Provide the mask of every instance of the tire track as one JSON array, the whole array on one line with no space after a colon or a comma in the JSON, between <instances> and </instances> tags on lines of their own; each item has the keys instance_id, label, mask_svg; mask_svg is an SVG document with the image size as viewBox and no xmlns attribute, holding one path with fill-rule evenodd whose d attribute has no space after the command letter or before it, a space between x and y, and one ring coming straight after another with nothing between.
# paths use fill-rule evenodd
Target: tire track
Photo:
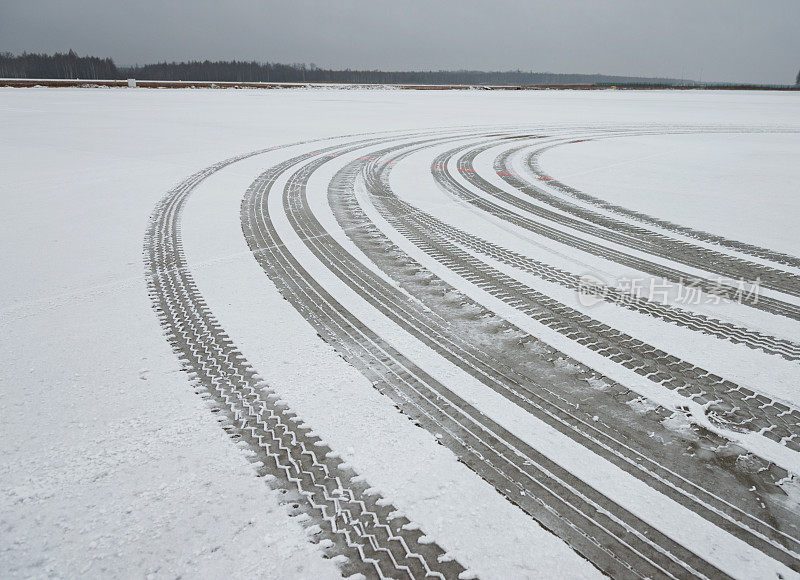
<instances>
[{"instance_id":1,"label":"tire track","mask_svg":"<svg viewBox=\"0 0 800 580\"><path fill-rule=\"evenodd\" d=\"M323 243L327 244L330 240L327 240L327 234L322 234L318 231L314 233L307 231L301 231L301 232L308 245L308 240L313 241L313 244ZM356 284L358 288L362 288L368 297L372 297L376 295L375 289L363 285L363 282L359 280ZM291 208L286 210L291 212L298 211L297 208ZM338 250L333 254L333 258L340 253ZM332 258L329 256L325 256L325 261ZM287 190L290 190L290 185L287 185ZM370 154L368 155L372 156L375 154Z\"/></svg>"},{"instance_id":2,"label":"tire track","mask_svg":"<svg viewBox=\"0 0 800 580\"><path fill-rule=\"evenodd\" d=\"M442 443L457 450L463 461L526 511L536 509L539 520L549 527L554 526L570 539L570 544L604 570L615 575L674 575L696 574L692 567L713 575L720 573L657 531L650 529L647 537L638 531L642 523L634 515L619 509L609 512L613 504L554 463L530 449L412 364L368 329L337 302L285 251L272 223L266 206L274 176L265 175L254 183L247 195L243 207L243 227L252 249L266 271L300 312L358 368L368 376L377 378L377 388L394 399L401 409L441 436ZM319 159L308 164L292 175L284 190L284 207L289 216L293 216L303 195L305 179L327 160ZM303 229L305 221L293 221L309 249L335 248L336 244L327 234L317 235ZM645 556L640 545L652 547L652 542L669 548L648 549ZM614 551L606 546L614 537ZM495 436L496 431L504 434L502 440ZM676 559L674 552L683 555Z\"/></svg>"},{"instance_id":3,"label":"tire track","mask_svg":"<svg viewBox=\"0 0 800 580\"><path fill-rule=\"evenodd\" d=\"M545 390L540 385L536 385L536 393L530 393L530 378L519 376L514 379L515 373L509 370L497 371L501 364L490 359L473 347L469 353L469 348L459 350L459 346L440 346L450 341L446 337L453 334L453 328L446 328L441 331L443 335L429 340L440 341L432 343L442 356L461 366L466 370L477 376L486 384L519 405L546 422L553 421L552 425L566 433L570 433L570 429L575 430L569 435L574 438L600 455L621 466L625 469L635 471L640 467L640 463L644 458L652 471L645 476L636 475L646 481L650 475L648 483L653 486L659 488L669 497L676 498L675 489L665 489L662 485L663 480L669 481L678 488L691 489L695 497L710 493L704 490L699 492L696 485L683 481L674 473L670 473L656 462L625 447L629 445L637 446L633 443L619 444L624 438L609 427L610 436L600 430L596 431L591 437L586 438L585 431L591 432L595 431L586 420L577 420L574 416L570 418L572 422L568 429L569 419L561 424L541 412L541 407L537 410L536 405L541 405L551 413L557 416L561 413L568 418L575 413L574 407L566 411L563 398L549 394L552 398L548 401L543 401L538 392ZM354 212L352 206L358 206L353 200L348 200L352 195L352 173L345 183L338 182L342 175L336 178L337 185L332 187L330 196L333 204L334 200L344 206L348 203L347 211L337 213L340 224L365 253L379 264L381 255L393 255L401 253L398 248L394 247L385 239L377 240L381 235L375 230L374 226L358 226L366 222L366 216L362 213ZM416 332L423 340L427 338L422 334L426 326L436 326L436 317L429 317L425 320L425 310L416 315L417 321L412 314L409 332ZM367 298L380 306L374 297L381 293L381 289L366 281L362 274L354 280L355 287L360 288ZM396 318L400 315L393 314L391 310L384 308L383 312L401 324L404 320ZM709 503L718 506L723 506L724 502L713 496ZM613 453L619 453L619 457L624 457L626 452L629 463L625 465ZM796 539L791 539L788 545L793 545L796 550ZM360 243L354 233L362 231ZM379 156L380 152L369 154L370 159ZM479 363L466 364L470 357ZM330 260L331 256L321 256L321 259ZM435 337L435 331L427 330L431 335ZM678 498L679 502L683 501L686 506L685 498ZM689 501L690 509L697 510L697 506L691 506ZM652 474L657 472L659 481ZM343 215L350 212L349 218ZM716 508L725 511L726 507ZM779 477L786 476L784 471ZM539 403L531 404L538 399ZM347 279L342 274L341 279ZM794 556L788 558L791 561ZM417 298L422 298L416 294ZM601 441L601 445L596 444Z\"/></svg>"},{"instance_id":4,"label":"tire track","mask_svg":"<svg viewBox=\"0 0 800 580\"><path fill-rule=\"evenodd\" d=\"M364 239L359 246L370 255L369 248L373 248L372 255L393 255L399 252L396 248L392 248L387 244L382 241L376 243L376 233L372 227L370 227L370 231L368 235L365 235L366 241ZM340 221L340 223L345 230L349 233L355 231L359 228L351 224L364 224L366 217L362 214L354 217L349 221ZM355 281L359 288L363 288L366 293L370 298L378 294L378 290L369 285L366 285L362 278ZM341 187L341 185L335 188L335 198L339 201L345 197L345 191L352 191L352 184L349 183ZM522 402L518 396L512 399L516 403L534 413L531 409L529 404L525 404L529 402L522 399ZM526 390L518 384L515 384L511 389L507 389L505 394L515 392ZM491 379L485 376L482 379L485 383L490 385ZM392 215L402 215L402 211L392 211ZM371 153L369 156L373 158L380 153ZM448 356L445 350L441 354L447 358ZM382 165L380 166L389 167L393 165L393 164ZM772 515L767 515L768 520L772 519ZM791 540L790 544L796 542L796 540ZM784 471L784 473L778 477L786 476ZM675 495L667 493L672 498ZM640 457L635 461L641 461L641 457ZM548 405L552 409L552 403ZM601 449L600 455L604 455ZM797 556L793 556L789 559L795 558ZM391 316L391 312L386 314ZM330 196L334 197L333 192ZM471 371L474 373L477 371L473 370ZM582 444L587 445L583 441ZM351 236L355 240L355 237ZM606 451L605 455L608 455ZM664 477L662 474L660 477ZM669 477L665 478L669 480ZM506 383L506 388L508 384Z\"/></svg>"},{"instance_id":5,"label":"tire track","mask_svg":"<svg viewBox=\"0 0 800 580\"><path fill-rule=\"evenodd\" d=\"M783 253L734 240L674 223L612 203L579 190L562 182L548 174L542 169L540 159L545 152L555 147L576 142L574 140L549 146L535 151L527 156L526 163L536 177L558 190L574 198L591 204L614 213L654 226L702 241L711 243L746 254L783 265L800 268L800 258ZM590 137L584 140L594 140Z\"/></svg>"},{"instance_id":6,"label":"tire track","mask_svg":"<svg viewBox=\"0 0 800 580\"><path fill-rule=\"evenodd\" d=\"M522 193L538 201L586 221L588 224L548 210L543 206L530 203L526 205L533 213L591 235L663 258L711 272L724 277L749 281L760 280L763 286L793 296L800 296L800 276L782 270L751 262L707 248L672 238L654 231L583 208L549 193L510 171L509 158L520 149L512 149L503 152L495 160L495 170L504 181ZM469 155L462 159L465 169L471 168L473 156Z\"/></svg>"},{"instance_id":7,"label":"tire track","mask_svg":"<svg viewBox=\"0 0 800 580\"><path fill-rule=\"evenodd\" d=\"M756 432L795 451L800 451L800 411L789 407L682 360L591 318L513 279L479 260L448 240L434 219L396 197L388 184L388 175L394 163L373 164L368 187L386 220L422 250L464 278L539 322L615 362L705 407L706 416L713 422L726 429ZM421 221L424 214L429 223Z\"/></svg>"},{"instance_id":8,"label":"tire track","mask_svg":"<svg viewBox=\"0 0 800 580\"><path fill-rule=\"evenodd\" d=\"M616 249L603 246L515 213L470 192L468 202L494 216L549 239L586 252L676 283L698 288L705 292L733 301L739 300L744 304L768 312L800 320L800 306L795 305L769 296L760 295L752 296L742 293L739 289L665 265L631 255ZM524 201L494 186L465 165L462 174L471 185L492 196L513 204L522 209L529 210ZM433 163L434 175L442 180L455 181L445 164ZM511 176L500 175L505 179Z\"/></svg>"},{"instance_id":9,"label":"tire track","mask_svg":"<svg viewBox=\"0 0 800 580\"><path fill-rule=\"evenodd\" d=\"M788 360L800 360L800 344L729 323L701 314L695 313L652 301L607 285L588 282L579 276L498 246L475 236L451 227L437 219L436 227L448 234L452 240L475 251L533 274L540 278L571 289L680 326L708 334L770 354L776 354ZM457 182L444 168L451 157L463 150L462 146L439 155L433 161L432 172L437 183L449 193L466 201L474 200L474 194ZM465 163L472 163L465 155ZM436 219L425 214L425 219Z\"/></svg>"},{"instance_id":10,"label":"tire track","mask_svg":"<svg viewBox=\"0 0 800 580\"><path fill-rule=\"evenodd\" d=\"M422 537L422 531L405 529L408 519L396 516L396 509L372 489L278 399L276 391L264 384L226 334L207 307L194 282L185 260L180 237L180 214L187 199L197 185L210 175L238 161L271 150L265 149L226 160L192 175L168 193L154 210L145 239L144 250L150 296L170 342L196 386L215 406L212 411L223 416L223 428L249 450L262 475L271 475L272 484L283 493L295 516L305 513L313 541L323 543L327 557L336 557L343 573L385 578L456 577L465 570L461 565L447 557L441 548Z\"/></svg>"}]
</instances>

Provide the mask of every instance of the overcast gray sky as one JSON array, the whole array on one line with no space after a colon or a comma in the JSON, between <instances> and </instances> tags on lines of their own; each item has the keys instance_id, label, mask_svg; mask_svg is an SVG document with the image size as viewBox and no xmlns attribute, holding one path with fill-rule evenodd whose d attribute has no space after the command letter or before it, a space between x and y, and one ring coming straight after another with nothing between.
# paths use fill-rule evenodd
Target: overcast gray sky
<instances>
[{"instance_id":1,"label":"overcast gray sky","mask_svg":"<svg viewBox=\"0 0 800 580\"><path fill-rule=\"evenodd\" d=\"M0 51L52 52L73 49L78 53L113 57L118 65L190 59L241 59L289 63L302 62L337 68L522 70L680 77L716 81L792 83L800 67L800 0L554 0L550 1L404 0L248 0L213 1L209 0L0 0Z\"/></svg>"}]
</instances>

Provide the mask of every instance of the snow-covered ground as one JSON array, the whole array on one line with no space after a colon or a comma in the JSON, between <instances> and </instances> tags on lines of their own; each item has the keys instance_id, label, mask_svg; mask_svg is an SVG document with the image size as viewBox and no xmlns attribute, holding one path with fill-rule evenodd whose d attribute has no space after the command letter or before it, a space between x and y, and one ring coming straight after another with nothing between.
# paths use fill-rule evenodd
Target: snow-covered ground
<instances>
[{"instance_id":1,"label":"snow-covered ground","mask_svg":"<svg viewBox=\"0 0 800 580\"><path fill-rule=\"evenodd\" d=\"M350 134L476 126L504 128L560 127L576 131L652 126L754 127L778 131L800 130L800 103L794 94L761 92L559 91L528 92L333 90L0 89L0 197L3 201L0 268L0 349L5 363L0 374L0 569L10 576L190 576L337 577L339 569L312 544L298 518L291 518L195 393L163 334L148 297L142 260L143 239L153 207L170 188L194 172L236 154L302 140ZM188 264L206 302L250 363L312 429L413 522L470 570L482 577L592 577L599 571L495 491L425 430L418 429L319 337L262 272L242 236L239 211L243 193L258 174L304 148L267 153L229 166L200 184L187 204L181 231ZM637 136L567 144L544 153L541 166L557 179L617 204L703 230L795 255L800 251L795 225L800 218L795 162L800 156L800 136L793 133ZM697 552L731 575L790 573L784 565L764 565L757 550L737 543L687 510L679 510L633 477L624 478L599 459L591 483L601 490L625 483L629 508L653 522L679 514L660 529L683 542L700 533L707 540ZM777 357L728 343L703 356L684 330L665 325L656 345L789 403L800 404L796 391L797 363L780 360L763 373L758 367ZM401 163L392 179L403 199L485 238L534 257L538 251L512 228L470 218L468 208L451 209L427 172L431 154ZM470 401L506 417L520 435L564 446L564 462L577 472L586 468L573 442L501 405L454 365L426 363L441 382L458 382ZM336 225L323 199L334 172L364 151L358 150L313 173L308 199L323 224ZM638 336L658 335L659 321L644 322L611 306L586 312ZM373 322L424 365L430 352L377 317ZM762 328L797 342L797 326L762 316ZM706 314L759 326L734 306L706 309ZM309 269L315 262L285 222L278 226ZM321 267L317 277L344 301L349 290ZM352 296L350 306L367 318L372 312ZM530 279L530 285L557 296L560 291ZM558 264L581 273L576 257ZM601 259L587 259L590 266L604 267Z\"/></svg>"},{"instance_id":2,"label":"snow-covered ground","mask_svg":"<svg viewBox=\"0 0 800 580\"><path fill-rule=\"evenodd\" d=\"M555 148L544 154L541 164L551 175L579 189L591 190L600 197L620 205L696 228L796 255L800 254L800 239L794 227L800 214L800 200L797 195L797 170L800 135L731 133L712 135L667 135L634 137L582 142Z\"/></svg>"}]
</instances>

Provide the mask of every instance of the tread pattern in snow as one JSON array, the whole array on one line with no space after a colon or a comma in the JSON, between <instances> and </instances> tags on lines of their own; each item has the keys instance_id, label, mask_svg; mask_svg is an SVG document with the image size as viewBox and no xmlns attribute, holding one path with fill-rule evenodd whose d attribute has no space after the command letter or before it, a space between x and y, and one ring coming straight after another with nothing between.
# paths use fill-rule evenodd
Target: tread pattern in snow
<instances>
[{"instance_id":1,"label":"tread pattern in snow","mask_svg":"<svg viewBox=\"0 0 800 580\"><path fill-rule=\"evenodd\" d=\"M273 389L265 385L225 333L204 302L186 265L180 238L180 212L189 194L205 178L226 166L265 150L227 159L193 175L169 192L155 210L145 240L145 257L150 295L169 340L188 372L194 377L199 392L204 393L215 405L212 411L224 415L224 429L251 452L251 459L284 495L294 515L305 514L312 541L324 543L326 556L336 557L344 575L363 574L368 577L391 578L456 577L464 571L463 567L417 529L407 529L410 522L360 478L285 405Z\"/></svg>"},{"instance_id":2,"label":"tread pattern in snow","mask_svg":"<svg viewBox=\"0 0 800 580\"><path fill-rule=\"evenodd\" d=\"M271 171L261 176L249 189L242 207L243 228L247 239L258 260L285 296L345 358L375 382L377 388L392 398L402 410L440 437L440 441L457 452L460 458L501 492L560 535L602 569L612 574L685 574L687 564L717 576L719 570L709 571L708 565L614 504L513 437L512 447L498 435L508 438L508 434L406 360L355 318L305 271L281 242L269 216L268 199L277 175ZM314 219L305 201L305 185L309 177L327 161L318 158L291 175L284 190L283 208L297 234L317 257L353 289L373 305L386 304L386 314L411 333L427 324L421 318L404 320L398 298L389 296L389 286L347 255ZM601 506L611 519L586 516ZM526 456L527 462L514 461L515 449ZM382 152L371 152L366 158L378 157Z\"/></svg>"},{"instance_id":3,"label":"tread pattern in snow","mask_svg":"<svg viewBox=\"0 0 800 580\"><path fill-rule=\"evenodd\" d=\"M571 140L534 151L528 157L526 162L536 177L558 190L576 199L583 201L625 217L632 218L640 222L654 226L702 241L708 242L746 254L784 265L800 268L800 258L720 236L681 225L618 205L581 191L560 181L545 172L541 167L540 159L542 154L554 147L576 142Z\"/></svg>"}]
</instances>

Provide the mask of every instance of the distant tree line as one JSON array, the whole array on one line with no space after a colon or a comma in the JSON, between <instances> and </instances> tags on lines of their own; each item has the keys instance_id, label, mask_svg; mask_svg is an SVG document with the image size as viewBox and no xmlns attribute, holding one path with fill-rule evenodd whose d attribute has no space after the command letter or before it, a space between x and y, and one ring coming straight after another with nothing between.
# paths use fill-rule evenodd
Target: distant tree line
<instances>
[{"instance_id":1,"label":"distant tree line","mask_svg":"<svg viewBox=\"0 0 800 580\"><path fill-rule=\"evenodd\" d=\"M676 79L631 77L602 75L541 73L520 71L489 72L465 70L457 71L419 71L339 70L319 68L313 64L288 64L235 61L201 61L161 63L129 67L117 67L111 58L81 57L71 50L67 53L45 54L23 54L16 56L9 53L0 53L0 78L97 79L115 79L134 78L150 80L161 80L255 82L315 82L377 84L459 84L482 85L573 84L687 84Z\"/></svg>"},{"instance_id":2,"label":"distant tree line","mask_svg":"<svg viewBox=\"0 0 800 580\"><path fill-rule=\"evenodd\" d=\"M80 57L71 49L68 53L56 53L52 55L24 53L18 56L8 53L0 53L0 78L26 78L59 79L79 78L84 79L116 79L121 74L111 58Z\"/></svg>"},{"instance_id":3,"label":"distant tree line","mask_svg":"<svg viewBox=\"0 0 800 580\"><path fill-rule=\"evenodd\" d=\"M539 73L519 71L486 72L465 70L457 71L402 71L356 70L349 69L339 70L320 68L314 65L246 62L242 61L205 61L161 63L122 69L130 77L152 80L171 80L253 82L317 82L371 84L459 84L484 85L564 84L642 82L661 83L677 83L676 79L657 79L599 75Z\"/></svg>"}]
</instances>

